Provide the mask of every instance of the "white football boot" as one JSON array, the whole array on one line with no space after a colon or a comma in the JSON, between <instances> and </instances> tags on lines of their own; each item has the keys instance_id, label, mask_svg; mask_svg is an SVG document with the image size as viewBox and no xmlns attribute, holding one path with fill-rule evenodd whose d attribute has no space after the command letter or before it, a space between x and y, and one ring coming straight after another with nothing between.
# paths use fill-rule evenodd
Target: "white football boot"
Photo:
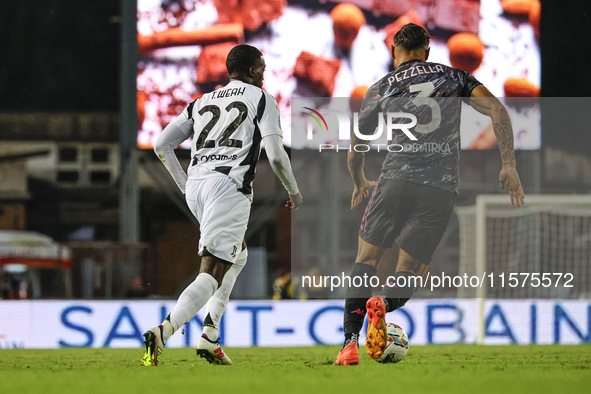
<instances>
[{"instance_id":1,"label":"white football boot","mask_svg":"<svg viewBox=\"0 0 591 394\"><path fill-rule=\"evenodd\" d=\"M219 339L215 341L211 341L206 334L202 334L201 338L198 341L196 348L196 352L200 357L205 358L208 362L212 364L227 365L232 365L231 359L226 355L221 346L219 342Z\"/></svg>"}]
</instances>

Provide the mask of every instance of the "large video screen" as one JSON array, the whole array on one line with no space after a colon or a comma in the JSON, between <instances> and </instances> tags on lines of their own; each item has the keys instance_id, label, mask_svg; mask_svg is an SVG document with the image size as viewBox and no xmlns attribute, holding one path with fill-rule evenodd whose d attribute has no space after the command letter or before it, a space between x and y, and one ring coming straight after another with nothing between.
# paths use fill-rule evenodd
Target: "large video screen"
<instances>
[{"instance_id":1,"label":"large video screen","mask_svg":"<svg viewBox=\"0 0 591 394\"><path fill-rule=\"evenodd\" d=\"M285 145L291 146L291 98L302 97L341 97L362 96L367 88L394 68L389 49L394 35L405 23L413 22L426 28L431 36L429 60L469 71L495 95L501 97L535 97L539 95L540 75L539 27L540 7L539 0L385 0L381 1L363 0L338 1L300 0L138 0L138 42L141 58L138 65L137 100L139 121L138 144L139 148L150 148L165 126L194 99L228 83L225 60L230 48L239 43L246 43L257 47L263 52L267 66L263 88L275 97L281 111ZM488 149L496 147L496 142L490 136L490 121L483 120L462 129L462 149ZM516 130L515 149L538 149L540 145L539 108L527 108L528 123L538 126ZM513 119L523 116L522 108L508 106ZM181 147L190 148L190 140Z\"/></svg>"}]
</instances>

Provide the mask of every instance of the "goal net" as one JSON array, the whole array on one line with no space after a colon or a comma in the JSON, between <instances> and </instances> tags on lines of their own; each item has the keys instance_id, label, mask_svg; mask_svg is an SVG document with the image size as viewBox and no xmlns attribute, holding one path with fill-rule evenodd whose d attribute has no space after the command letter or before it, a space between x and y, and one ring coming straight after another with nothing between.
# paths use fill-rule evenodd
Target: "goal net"
<instances>
[{"instance_id":1,"label":"goal net","mask_svg":"<svg viewBox=\"0 0 591 394\"><path fill-rule=\"evenodd\" d=\"M512 206L508 195L479 195L474 206L456 207L460 228L460 251L459 274L485 278L481 287L459 287L456 294L460 298L479 298L479 323L483 323L484 299L547 298L559 299L572 298L591 298L591 195L527 195L523 206L519 208Z\"/></svg>"}]
</instances>

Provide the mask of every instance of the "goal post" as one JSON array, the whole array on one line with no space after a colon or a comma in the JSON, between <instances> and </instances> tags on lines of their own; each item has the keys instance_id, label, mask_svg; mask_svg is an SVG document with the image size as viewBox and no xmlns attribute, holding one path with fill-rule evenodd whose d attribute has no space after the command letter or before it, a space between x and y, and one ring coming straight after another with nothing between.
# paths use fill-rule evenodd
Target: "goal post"
<instances>
[{"instance_id":1,"label":"goal post","mask_svg":"<svg viewBox=\"0 0 591 394\"><path fill-rule=\"evenodd\" d=\"M485 337L485 300L490 297L497 298L588 298L591 293L591 195L527 195L521 208L511 206L509 195L477 195L475 206L455 207L460 225L460 272L484 278L483 285L475 288L458 288L458 297L478 298L476 343L483 344ZM532 273L538 278L545 273L550 274L549 278L553 280L564 274L570 274L573 281L574 287L554 286L541 286L535 281L531 282ZM517 287L507 281L511 274L519 280Z\"/></svg>"}]
</instances>

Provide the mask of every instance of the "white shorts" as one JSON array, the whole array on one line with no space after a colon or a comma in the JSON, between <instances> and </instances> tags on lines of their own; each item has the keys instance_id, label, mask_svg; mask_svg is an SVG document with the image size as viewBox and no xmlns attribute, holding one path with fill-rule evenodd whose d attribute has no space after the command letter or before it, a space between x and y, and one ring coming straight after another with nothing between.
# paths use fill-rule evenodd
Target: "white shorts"
<instances>
[{"instance_id":1,"label":"white shorts","mask_svg":"<svg viewBox=\"0 0 591 394\"><path fill-rule=\"evenodd\" d=\"M210 177L198 180L189 179L186 184L186 199L188 206L200 225L199 255L202 256L205 250L222 260L234 263L241 251L250 213L251 203L249 198L239 191L236 183L226 176Z\"/></svg>"}]
</instances>

